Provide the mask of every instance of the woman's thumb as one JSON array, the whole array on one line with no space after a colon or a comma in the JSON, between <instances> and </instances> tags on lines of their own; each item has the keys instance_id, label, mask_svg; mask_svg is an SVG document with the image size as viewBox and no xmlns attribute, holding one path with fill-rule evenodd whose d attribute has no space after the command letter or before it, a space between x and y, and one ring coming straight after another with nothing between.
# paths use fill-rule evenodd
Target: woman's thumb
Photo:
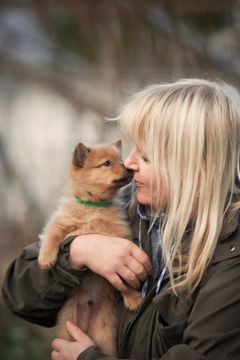
<instances>
[{"instance_id":1,"label":"woman's thumb","mask_svg":"<svg viewBox=\"0 0 240 360\"><path fill-rule=\"evenodd\" d=\"M78 342L80 342L83 334L84 334L83 331L72 322L71 321L67 321L66 323L66 327L68 332L73 339Z\"/></svg>"}]
</instances>

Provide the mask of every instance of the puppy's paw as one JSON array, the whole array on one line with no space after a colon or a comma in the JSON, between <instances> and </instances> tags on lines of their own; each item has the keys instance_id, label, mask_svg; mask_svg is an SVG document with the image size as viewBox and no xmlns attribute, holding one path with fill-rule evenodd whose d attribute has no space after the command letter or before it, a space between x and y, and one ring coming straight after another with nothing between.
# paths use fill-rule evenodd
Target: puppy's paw
<instances>
[{"instance_id":1,"label":"puppy's paw","mask_svg":"<svg viewBox=\"0 0 240 360\"><path fill-rule=\"evenodd\" d=\"M54 254L50 256L49 254L40 253L38 259L38 261L39 265L42 270L48 270L56 263L57 257L57 253L56 255Z\"/></svg>"},{"instance_id":2,"label":"puppy's paw","mask_svg":"<svg viewBox=\"0 0 240 360\"><path fill-rule=\"evenodd\" d=\"M137 311L140 307L142 305L143 299L140 292L139 292L132 290L127 294L123 294L124 303L125 307L131 311Z\"/></svg>"}]
</instances>

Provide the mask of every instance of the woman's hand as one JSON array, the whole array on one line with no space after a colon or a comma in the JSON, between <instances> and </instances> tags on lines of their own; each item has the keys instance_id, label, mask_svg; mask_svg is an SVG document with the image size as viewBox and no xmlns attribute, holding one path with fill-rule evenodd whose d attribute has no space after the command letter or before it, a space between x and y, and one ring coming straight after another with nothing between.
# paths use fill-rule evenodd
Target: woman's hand
<instances>
[{"instance_id":1,"label":"woman's hand","mask_svg":"<svg viewBox=\"0 0 240 360\"><path fill-rule=\"evenodd\" d=\"M78 269L85 266L105 278L118 290L123 293L127 293L129 291L129 287L136 289L140 288L140 283L146 279L151 270L151 263L146 253L133 243L131 241L121 238L96 234L88 234L86 235L80 235L73 240L70 247L69 263L75 268Z\"/></svg>"},{"instance_id":2,"label":"woman's hand","mask_svg":"<svg viewBox=\"0 0 240 360\"><path fill-rule=\"evenodd\" d=\"M81 330L81 329L71 322L69 320L66 324L66 328L71 336L75 341L69 341L58 339L53 340L52 345L53 350L51 354L51 360L77 360L78 356L85 350L89 347L96 344Z\"/></svg>"}]
</instances>

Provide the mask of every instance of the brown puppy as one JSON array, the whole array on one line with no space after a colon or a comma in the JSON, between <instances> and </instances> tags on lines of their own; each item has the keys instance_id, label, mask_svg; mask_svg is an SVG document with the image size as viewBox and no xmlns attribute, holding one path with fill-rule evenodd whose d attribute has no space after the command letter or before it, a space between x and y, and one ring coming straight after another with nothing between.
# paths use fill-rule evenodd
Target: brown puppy
<instances>
[{"instance_id":1,"label":"brown puppy","mask_svg":"<svg viewBox=\"0 0 240 360\"><path fill-rule=\"evenodd\" d=\"M42 269L46 270L55 264L58 254L60 242L69 235L96 233L131 239L131 233L123 212L116 205L110 204L120 187L130 182L132 175L123 165L121 159L121 140L110 145L104 144L88 148L80 143L76 146L70 168L68 192L63 199L60 207L52 217L46 226L41 236L42 242L38 259L39 264ZM117 292L105 279L88 270L81 275L80 284L63 308L58 318L58 336L65 339L70 339L65 327L66 320L71 320L81 327L96 343L104 353L116 357L117 316L115 307ZM140 305L142 301L140 293L131 289L128 294L122 294L125 306L131 310L136 310Z\"/></svg>"}]
</instances>

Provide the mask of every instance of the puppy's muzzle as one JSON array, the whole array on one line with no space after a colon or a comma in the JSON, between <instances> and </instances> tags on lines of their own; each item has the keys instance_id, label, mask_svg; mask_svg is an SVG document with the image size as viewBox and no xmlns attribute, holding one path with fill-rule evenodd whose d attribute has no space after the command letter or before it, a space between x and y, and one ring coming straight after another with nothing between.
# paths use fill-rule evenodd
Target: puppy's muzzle
<instances>
[{"instance_id":1,"label":"puppy's muzzle","mask_svg":"<svg viewBox=\"0 0 240 360\"><path fill-rule=\"evenodd\" d=\"M113 180L113 184L120 187L125 185L129 183L132 179L134 172L130 169L126 169L128 174L127 176L117 179Z\"/></svg>"}]
</instances>

